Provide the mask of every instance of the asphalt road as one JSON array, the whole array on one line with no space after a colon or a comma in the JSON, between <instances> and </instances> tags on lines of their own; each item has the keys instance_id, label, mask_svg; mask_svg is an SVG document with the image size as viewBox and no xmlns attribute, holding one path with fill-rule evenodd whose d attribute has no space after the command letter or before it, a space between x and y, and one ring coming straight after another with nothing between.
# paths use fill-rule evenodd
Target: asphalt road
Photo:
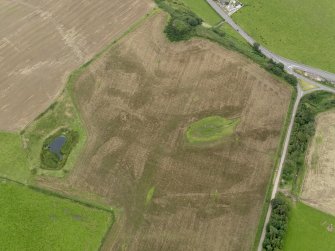
<instances>
[{"instance_id":1,"label":"asphalt road","mask_svg":"<svg viewBox=\"0 0 335 251\"><path fill-rule=\"evenodd\" d=\"M326 79L330 81L335 81L335 74L311 67L280 56L270 51L264 47L260 45L260 49L263 54L267 57L273 59L274 61L283 63L286 69L293 69L293 68L308 72L317 75ZM251 37L239 26L233 21L231 17L227 14L212 0L207 0L207 1L214 10L231 26L250 44L253 45L256 41Z\"/></svg>"},{"instance_id":2,"label":"asphalt road","mask_svg":"<svg viewBox=\"0 0 335 251\"><path fill-rule=\"evenodd\" d=\"M271 199L275 198L277 192L279 187L281 175L284 164L291 135L294 123L294 121L298 108L300 101L303 96L312 92L320 90L330 92L335 94L335 89L330 87L325 86L318 83L309 79L294 72L293 69L297 69L305 71L319 76L331 81L335 81L335 74L331 73L325 71L301 64L291 60L282 57L273 53L261 45L260 48L261 52L267 57L272 59L277 62L280 62L284 64L286 70L290 73L294 75L298 78L310 83L317 87L316 88L308 91L303 91L298 83L297 90L297 97L295 101L291 116L289 125L285 139L284 145L283 147L279 165L274 177L272 194L271 195ZM235 23L213 0L206 0L218 14L241 35L249 44L253 45L256 41L252 38ZM262 251L263 249L262 245L265 238L266 232L266 227L269 221L271 214L272 210L271 205L269 205L258 248L258 251Z\"/></svg>"}]
</instances>

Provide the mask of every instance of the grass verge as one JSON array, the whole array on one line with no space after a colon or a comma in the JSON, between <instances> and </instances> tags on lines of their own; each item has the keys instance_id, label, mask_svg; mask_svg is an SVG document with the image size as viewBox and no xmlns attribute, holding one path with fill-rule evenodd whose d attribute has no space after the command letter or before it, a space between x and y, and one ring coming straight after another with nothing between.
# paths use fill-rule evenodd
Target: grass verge
<instances>
[{"instance_id":1,"label":"grass verge","mask_svg":"<svg viewBox=\"0 0 335 251\"><path fill-rule=\"evenodd\" d=\"M218 28L225 34L225 35L229 40L234 41L236 41L233 43L239 43L241 47L242 45L246 47L244 48L247 50L251 50L251 47L249 43L234 29L228 24L224 22L215 27Z\"/></svg>"},{"instance_id":2,"label":"grass verge","mask_svg":"<svg viewBox=\"0 0 335 251\"><path fill-rule=\"evenodd\" d=\"M316 88L316 86L304 80L300 79L299 78L299 82L301 87L303 91L306 91L311 90Z\"/></svg>"},{"instance_id":3,"label":"grass verge","mask_svg":"<svg viewBox=\"0 0 335 251\"><path fill-rule=\"evenodd\" d=\"M190 10L203 19L203 21L212 26L213 26L223 21L221 17L217 14L205 0L182 0L182 1L186 6L190 8Z\"/></svg>"}]
</instances>

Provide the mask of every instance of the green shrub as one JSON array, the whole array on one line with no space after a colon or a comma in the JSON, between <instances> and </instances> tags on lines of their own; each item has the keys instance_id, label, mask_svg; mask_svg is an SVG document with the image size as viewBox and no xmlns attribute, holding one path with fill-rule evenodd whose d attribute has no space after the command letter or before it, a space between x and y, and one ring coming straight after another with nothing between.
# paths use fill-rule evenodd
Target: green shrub
<instances>
[{"instance_id":1,"label":"green shrub","mask_svg":"<svg viewBox=\"0 0 335 251\"><path fill-rule=\"evenodd\" d=\"M260 44L258 43L254 43L253 45L253 49L255 52L257 54L263 57L264 57L264 56L260 49Z\"/></svg>"},{"instance_id":2,"label":"green shrub","mask_svg":"<svg viewBox=\"0 0 335 251\"><path fill-rule=\"evenodd\" d=\"M190 37L191 36L190 32L192 29L192 28L189 24L182 20L178 19L171 19L165 29L165 33L166 33L168 38L172 41L178 41L186 39Z\"/></svg>"},{"instance_id":3,"label":"green shrub","mask_svg":"<svg viewBox=\"0 0 335 251\"><path fill-rule=\"evenodd\" d=\"M289 83L294 86L297 86L298 80L294 75L288 74L286 73L284 76L285 80Z\"/></svg>"},{"instance_id":4,"label":"green shrub","mask_svg":"<svg viewBox=\"0 0 335 251\"><path fill-rule=\"evenodd\" d=\"M65 135L67 139L61 150L61 153L64 155L69 155L73 147L78 143L79 139L79 133L75 131L70 131L70 133L68 133Z\"/></svg>"},{"instance_id":5,"label":"green shrub","mask_svg":"<svg viewBox=\"0 0 335 251\"><path fill-rule=\"evenodd\" d=\"M224 37L226 35L224 31L223 32L220 28L216 27L214 27L213 26L212 31L222 37Z\"/></svg>"},{"instance_id":6,"label":"green shrub","mask_svg":"<svg viewBox=\"0 0 335 251\"><path fill-rule=\"evenodd\" d=\"M59 162L60 162L59 158L56 154L51 152L48 147L46 147L42 150L41 159L41 168L46 169L60 169L59 166Z\"/></svg>"},{"instance_id":7,"label":"green shrub","mask_svg":"<svg viewBox=\"0 0 335 251\"><path fill-rule=\"evenodd\" d=\"M269 71L278 76L284 78L287 82L293 86L296 86L298 82L297 78L294 76L286 72L283 64L281 63L277 63L271 59L270 60L269 59L265 68Z\"/></svg>"},{"instance_id":8,"label":"green shrub","mask_svg":"<svg viewBox=\"0 0 335 251\"><path fill-rule=\"evenodd\" d=\"M288 218L290 206L288 201L283 194L278 194L271 202L272 211L270 219L266 229L266 235L263 244L263 248L267 251L272 251L281 250L283 247L283 240L287 229L288 223Z\"/></svg>"},{"instance_id":9,"label":"green shrub","mask_svg":"<svg viewBox=\"0 0 335 251\"><path fill-rule=\"evenodd\" d=\"M186 18L188 24L191 26L195 26L200 25L202 21L201 20L201 19L195 17L189 16Z\"/></svg>"},{"instance_id":10,"label":"green shrub","mask_svg":"<svg viewBox=\"0 0 335 251\"><path fill-rule=\"evenodd\" d=\"M195 28L202 23L202 19L192 12L185 6L179 3L168 3L162 0L156 0L157 5L169 13L171 17L164 31L170 41L177 41L186 40L192 37L195 33Z\"/></svg>"},{"instance_id":11,"label":"green shrub","mask_svg":"<svg viewBox=\"0 0 335 251\"><path fill-rule=\"evenodd\" d=\"M335 108L335 96L332 94L324 92L315 92L308 95L303 98L299 106L295 119L294 125L291 136L286 160L282 175L282 184L292 183L293 188L298 185L297 182L299 176L303 173L304 169L304 163L306 151L311 138L315 133L315 116L319 113L327 110L331 108Z\"/></svg>"}]
</instances>

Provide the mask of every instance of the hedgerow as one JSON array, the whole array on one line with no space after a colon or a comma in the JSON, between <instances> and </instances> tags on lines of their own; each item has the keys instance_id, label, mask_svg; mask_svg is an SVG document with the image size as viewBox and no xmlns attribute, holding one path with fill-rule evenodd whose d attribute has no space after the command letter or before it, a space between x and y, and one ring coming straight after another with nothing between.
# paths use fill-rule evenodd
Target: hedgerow
<instances>
[{"instance_id":1,"label":"hedgerow","mask_svg":"<svg viewBox=\"0 0 335 251\"><path fill-rule=\"evenodd\" d=\"M290 209L290 205L288 201L285 196L279 193L271 202L272 211L270 219L266 229L266 234L265 239L263 243L263 248L267 251L275 251L283 249L283 243L284 237L286 233L288 224L288 218Z\"/></svg>"},{"instance_id":2,"label":"hedgerow","mask_svg":"<svg viewBox=\"0 0 335 251\"><path fill-rule=\"evenodd\" d=\"M318 113L323 112L327 110L335 107L335 97L333 94L324 92L315 92L308 95L303 98L299 106L295 119L294 125L291 136L286 160L282 175L282 186L292 182L292 189L299 191L299 187L300 185L298 181L301 176L303 175L305 163L305 156L308 145L312 137L315 133L315 118Z\"/></svg>"}]
</instances>

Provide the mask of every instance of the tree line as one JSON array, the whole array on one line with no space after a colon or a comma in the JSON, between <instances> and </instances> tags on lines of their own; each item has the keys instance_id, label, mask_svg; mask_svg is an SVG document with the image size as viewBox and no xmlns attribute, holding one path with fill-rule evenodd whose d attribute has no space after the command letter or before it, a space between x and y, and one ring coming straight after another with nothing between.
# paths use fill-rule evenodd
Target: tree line
<instances>
[{"instance_id":1,"label":"tree line","mask_svg":"<svg viewBox=\"0 0 335 251\"><path fill-rule=\"evenodd\" d=\"M266 235L263 244L263 248L267 251L277 251L282 249L284 244L284 237L286 233L288 225L288 219L290 208L289 200L282 194L280 192L271 202L272 211L269 222L266 228Z\"/></svg>"},{"instance_id":2,"label":"tree line","mask_svg":"<svg viewBox=\"0 0 335 251\"><path fill-rule=\"evenodd\" d=\"M330 93L319 91L320 92L315 92L308 95L303 98L298 108L289 144L287 156L284 167L282 175L282 185L291 184L294 191L297 187L299 189L297 182L299 176L303 174L304 169L305 165L305 156L310 140L315 133L315 118L318 113L322 112L335 107L335 96Z\"/></svg>"},{"instance_id":3,"label":"tree line","mask_svg":"<svg viewBox=\"0 0 335 251\"><path fill-rule=\"evenodd\" d=\"M268 71L278 76L283 78L290 84L295 87L296 86L298 82L297 78L293 75L286 72L285 69L284 64L275 62L271 59L269 59L265 67ZM254 43L253 45L253 49L255 53L263 57L265 57L263 53L261 52L260 45L259 43Z\"/></svg>"}]
</instances>

